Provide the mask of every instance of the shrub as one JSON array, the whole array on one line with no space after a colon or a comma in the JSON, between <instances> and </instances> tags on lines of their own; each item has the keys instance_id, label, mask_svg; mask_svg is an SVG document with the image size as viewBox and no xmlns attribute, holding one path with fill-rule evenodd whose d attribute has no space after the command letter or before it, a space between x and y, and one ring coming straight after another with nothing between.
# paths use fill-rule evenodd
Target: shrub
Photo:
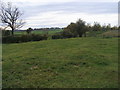
<instances>
[{"instance_id":1,"label":"shrub","mask_svg":"<svg viewBox=\"0 0 120 90\"><path fill-rule=\"evenodd\" d=\"M2 30L2 36L9 36L11 32L10 30Z\"/></svg>"},{"instance_id":2,"label":"shrub","mask_svg":"<svg viewBox=\"0 0 120 90\"><path fill-rule=\"evenodd\" d=\"M64 37L60 34L54 34L53 36L52 34L52 39L63 39Z\"/></svg>"},{"instance_id":3,"label":"shrub","mask_svg":"<svg viewBox=\"0 0 120 90\"><path fill-rule=\"evenodd\" d=\"M68 32L68 33L70 36L70 37L74 36L75 38L77 36L82 37L83 33L84 35L88 29L88 25L87 27L85 22L86 21L84 21L80 19L75 23L72 23L65 28L64 31L67 32ZM70 34L71 34L72 35L70 35Z\"/></svg>"},{"instance_id":4,"label":"shrub","mask_svg":"<svg viewBox=\"0 0 120 90\"><path fill-rule=\"evenodd\" d=\"M32 39L31 35L22 35L20 38L20 42L25 42L32 41Z\"/></svg>"},{"instance_id":5,"label":"shrub","mask_svg":"<svg viewBox=\"0 0 120 90\"><path fill-rule=\"evenodd\" d=\"M77 37L79 35L76 35L68 31L64 30L64 31L57 33L53 35L52 34L52 39L61 39L68 38Z\"/></svg>"},{"instance_id":6,"label":"shrub","mask_svg":"<svg viewBox=\"0 0 120 90\"><path fill-rule=\"evenodd\" d=\"M20 41L20 37L16 36L3 36L2 39L2 43L18 43Z\"/></svg>"},{"instance_id":7,"label":"shrub","mask_svg":"<svg viewBox=\"0 0 120 90\"><path fill-rule=\"evenodd\" d=\"M48 36L46 35L33 34L32 35L32 41L38 41L43 40L47 40Z\"/></svg>"},{"instance_id":8,"label":"shrub","mask_svg":"<svg viewBox=\"0 0 120 90\"><path fill-rule=\"evenodd\" d=\"M23 42L34 41L47 40L48 37L43 35L38 35L40 34L36 35L38 34L30 34L32 35L28 35L14 36L3 36L2 38L2 42L5 43L18 43Z\"/></svg>"},{"instance_id":9,"label":"shrub","mask_svg":"<svg viewBox=\"0 0 120 90\"><path fill-rule=\"evenodd\" d=\"M92 28L93 31L98 31L102 30L102 28L100 24L96 22L94 22L94 24Z\"/></svg>"},{"instance_id":10,"label":"shrub","mask_svg":"<svg viewBox=\"0 0 120 90\"><path fill-rule=\"evenodd\" d=\"M34 30L31 28L29 28L25 31L29 34Z\"/></svg>"},{"instance_id":11,"label":"shrub","mask_svg":"<svg viewBox=\"0 0 120 90\"><path fill-rule=\"evenodd\" d=\"M65 38L69 38L76 37L79 35L75 34L72 33L68 31L63 30L65 31L62 32L62 36Z\"/></svg>"}]
</instances>

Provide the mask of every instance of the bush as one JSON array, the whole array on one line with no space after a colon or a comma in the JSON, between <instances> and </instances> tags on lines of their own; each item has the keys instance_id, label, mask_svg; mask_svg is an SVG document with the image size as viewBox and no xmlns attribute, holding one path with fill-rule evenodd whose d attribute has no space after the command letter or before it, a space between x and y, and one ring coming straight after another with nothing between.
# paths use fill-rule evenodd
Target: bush
<instances>
[{"instance_id":1,"label":"bush","mask_svg":"<svg viewBox=\"0 0 120 90\"><path fill-rule=\"evenodd\" d=\"M23 42L34 41L47 40L48 37L44 35L42 36L43 35L32 34L31 35L27 35L15 36L3 36L2 38L2 42L5 43L18 43Z\"/></svg>"},{"instance_id":2,"label":"bush","mask_svg":"<svg viewBox=\"0 0 120 90\"><path fill-rule=\"evenodd\" d=\"M64 31L57 33L53 35L52 34L52 39L60 39L71 38L79 36L77 35L76 35L68 31L64 30Z\"/></svg>"},{"instance_id":3,"label":"bush","mask_svg":"<svg viewBox=\"0 0 120 90\"><path fill-rule=\"evenodd\" d=\"M30 35L22 35L20 38L20 42L25 42L32 41L32 36Z\"/></svg>"},{"instance_id":4,"label":"bush","mask_svg":"<svg viewBox=\"0 0 120 90\"><path fill-rule=\"evenodd\" d=\"M94 24L92 28L93 31L101 31L102 29L101 25L99 23L95 22L94 23Z\"/></svg>"},{"instance_id":5,"label":"bush","mask_svg":"<svg viewBox=\"0 0 120 90\"><path fill-rule=\"evenodd\" d=\"M87 27L85 22L86 21L84 21L80 19L75 23L72 23L65 28L64 27L64 31L66 31L69 35L67 36L71 37L75 37L77 36L81 37L87 32L88 28L88 25Z\"/></svg>"},{"instance_id":6,"label":"bush","mask_svg":"<svg viewBox=\"0 0 120 90\"><path fill-rule=\"evenodd\" d=\"M31 28L29 28L25 31L29 34L34 30Z\"/></svg>"},{"instance_id":7,"label":"bush","mask_svg":"<svg viewBox=\"0 0 120 90\"><path fill-rule=\"evenodd\" d=\"M2 36L9 36L11 32L10 30L2 30Z\"/></svg>"},{"instance_id":8,"label":"bush","mask_svg":"<svg viewBox=\"0 0 120 90\"><path fill-rule=\"evenodd\" d=\"M52 35L52 39L63 39L64 37L60 34L54 34L56 35Z\"/></svg>"},{"instance_id":9,"label":"bush","mask_svg":"<svg viewBox=\"0 0 120 90\"><path fill-rule=\"evenodd\" d=\"M20 41L20 37L16 36L18 37L14 36L3 36L2 39L2 43L18 43Z\"/></svg>"},{"instance_id":10,"label":"bush","mask_svg":"<svg viewBox=\"0 0 120 90\"><path fill-rule=\"evenodd\" d=\"M32 37L32 41L38 41L43 40L47 40L48 36L46 35L33 34L31 35Z\"/></svg>"},{"instance_id":11,"label":"bush","mask_svg":"<svg viewBox=\"0 0 120 90\"><path fill-rule=\"evenodd\" d=\"M77 37L79 35L75 34L74 34L68 31L64 30L62 33L62 35L64 38L68 38Z\"/></svg>"}]
</instances>

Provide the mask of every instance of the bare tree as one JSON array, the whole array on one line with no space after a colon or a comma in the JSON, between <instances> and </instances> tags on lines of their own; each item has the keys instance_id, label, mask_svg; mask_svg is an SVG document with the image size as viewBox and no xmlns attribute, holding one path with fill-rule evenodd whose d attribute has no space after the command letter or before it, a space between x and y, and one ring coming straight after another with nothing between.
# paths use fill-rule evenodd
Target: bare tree
<instances>
[{"instance_id":1,"label":"bare tree","mask_svg":"<svg viewBox=\"0 0 120 90\"><path fill-rule=\"evenodd\" d=\"M3 24L7 25L8 28L9 26L12 30L12 35L14 35L14 30L15 30L22 27L25 23L25 21L24 23L22 19L19 19L23 13L20 13L22 12L18 9L20 8L16 8L18 7L12 5L12 3L8 2L7 4L3 4L2 2L0 9L0 18Z\"/></svg>"}]
</instances>

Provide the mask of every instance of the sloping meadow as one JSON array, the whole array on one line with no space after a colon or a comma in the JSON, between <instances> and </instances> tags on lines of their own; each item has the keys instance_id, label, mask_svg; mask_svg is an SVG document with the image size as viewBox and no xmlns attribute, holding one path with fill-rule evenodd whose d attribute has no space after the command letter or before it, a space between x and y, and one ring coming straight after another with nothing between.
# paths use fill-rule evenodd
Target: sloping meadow
<instances>
[{"instance_id":1,"label":"sloping meadow","mask_svg":"<svg viewBox=\"0 0 120 90\"><path fill-rule=\"evenodd\" d=\"M15 44L3 44L3 57L2 61L3 65L3 88L9 88L7 87L16 88L117 88L118 86L118 38L97 38L93 37L89 38L85 37L87 38L73 38L67 39L49 40L45 41L31 42Z\"/></svg>"}]
</instances>

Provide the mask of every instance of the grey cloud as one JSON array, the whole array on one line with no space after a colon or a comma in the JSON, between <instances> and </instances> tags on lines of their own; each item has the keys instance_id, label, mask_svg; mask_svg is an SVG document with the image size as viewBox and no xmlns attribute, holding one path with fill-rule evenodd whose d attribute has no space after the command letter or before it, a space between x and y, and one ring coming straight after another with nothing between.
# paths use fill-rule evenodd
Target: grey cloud
<instances>
[{"instance_id":1,"label":"grey cloud","mask_svg":"<svg viewBox=\"0 0 120 90\"><path fill-rule=\"evenodd\" d=\"M62 11L62 13L72 14L77 13L87 13L89 15L96 14L100 15L98 14L117 14L118 12L118 3L116 2L85 2L87 3L83 2L68 2L64 3L52 3L44 5L38 5L40 4L34 5L33 5L29 3L28 4L26 3L18 3L18 5L20 8L21 9L24 11L24 16L25 20L26 18L35 16L39 14L39 15L47 12ZM44 26L42 27L46 26L46 25L42 25L40 22L38 25L38 22L35 26L35 27L39 26L37 27L42 26L40 27ZM65 24L61 23L57 23L56 25L60 26L64 26L67 24L63 23ZM54 24L47 24L48 27L49 26L54 26ZM45 19L44 23L48 23L50 21L46 20ZM34 24L36 23L34 22L33 22Z\"/></svg>"},{"instance_id":2,"label":"grey cloud","mask_svg":"<svg viewBox=\"0 0 120 90\"><path fill-rule=\"evenodd\" d=\"M71 2L69 3L57 4L53 4L44 6L42 7L46 9L44 10L63 10L67 12L80 12L89 13L93 13L97 14L98 12L98 14L103 13L116 13L117 11L117 3L113 3L109 2L104 3L102 2L103 3L97 2L91 2L93 3L89 2L90 3L86 2L87 3L83 2L78 2L80 3L76 2Z\"/></svg>"},{"instance_id":3,"label":"grey cloud","mask_svg":"<svg viewBox=\"0 0 120 90\"><path fill-rule=\"evenodd\" d=\"M42 13L52 11L62 11L66 13L81 13L96 14L102 14L106 13L104 14L108 13L110 14L114 13L118 13L117 6L119 5L115 2L103 2L105 3L101 2L91 2L93 3L89 2L90 3L86 2L87 3L83 2L78 2L80 3L76 2L69 2L67 3L54 3L46 5L35 5L37 6L33 5L35 6L30 5L30 7L28 3L28 5L26 4L27 5L23 4L23 6L21 8L23 9L25 13L25 17L32 16L37 15L35 14Z\"/></svg>"}]
</instances>

